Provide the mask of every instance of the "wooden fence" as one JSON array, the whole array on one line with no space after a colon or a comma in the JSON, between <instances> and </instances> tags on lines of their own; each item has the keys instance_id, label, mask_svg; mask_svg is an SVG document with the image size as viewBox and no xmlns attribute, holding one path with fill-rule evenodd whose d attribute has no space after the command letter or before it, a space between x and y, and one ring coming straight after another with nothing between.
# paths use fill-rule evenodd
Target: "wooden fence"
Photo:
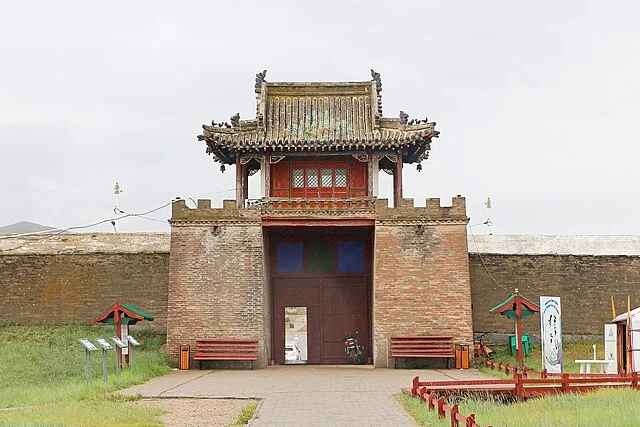
<instances>
[{"instance_id":1,"label":"wooden fence","mask_svg":"<svg viewBox=\"0 0 640 427\"><path fill-rule=\"evenodd\" d=\"M417 396L423 388L425 392L448 393L459 392L488 393L515 398L519 400L547 395L563 393L582 393L605 387L630 387L634 389L639 389L638 382L638 373L609 375L605 374L561 374L561 376L548 376L544 378L525 378L522 373L515 373L514 378L510 379L453 381L431 381L421 382L418 377L414 377L410 395Z\"/></svg>"},{"instance_id":2,"label":"wooden fence","mask_svg":"<svg viewBox=\"0 0 640 427\"><path fill-rule=\"evenodd\" d=\"M459 412L458 405L456 404L452 406L448 405L444 396L438 397L434 391L427 394L427 389L423 387L413 394L413 390L403 389L403 391L415 398L419 398L421 403L427 402L429 410L437 412L439 418L446 418L448 414L451 421L451 427L458 427L463 426L466 427L482 427L476 423L474 414L472 414L465 416Z\"/></svg>"}]
</instances>

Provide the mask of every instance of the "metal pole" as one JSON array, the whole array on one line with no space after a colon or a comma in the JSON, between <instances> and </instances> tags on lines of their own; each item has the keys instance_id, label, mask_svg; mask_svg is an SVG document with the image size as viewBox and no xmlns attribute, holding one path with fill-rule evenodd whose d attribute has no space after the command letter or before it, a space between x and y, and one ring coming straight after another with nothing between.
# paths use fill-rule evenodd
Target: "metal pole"
<instances>
[{"instance_id":1,"label":"metal pole","mask_svg":"<svg viewBox=\"0 0 640 427\"><path fill-rule=\"evenodd\" d=\"M129 348L130 366L132 372L134 372L135 371L135 367L134 346L130 344L129 343Z\"/></svg>"},{"instance_id":2,"label":"metal pole","mask_svg":"<svg viewBox=\"0 0 640 427\"><path fill-rule=\"evenodd\" d=\"M116 372L118 375L121 371L121 350L119 346L116 346L116 352L115 350L116 358Z\"/></svg>"},{"instance_id":3,"label":"metal pole","mask_svg":"<svg viewBox=\"0 0 640 427\"><path fill-rule=\"evenodd\" d=\"M107 351L103 346L102 351L102 363L103 377L103 381L106 382L108 381L108 377L107 358Z\"/></svg>"},{"instance_id":4,"label":"metal pole","mask_svg":"<svg viewBox=\"0 0 640 427\"><path fill-rule=\"evenodd\" d=\"M88 384L91 384L92 380L92 368L91 363L90 350L89 349L85 349L86 356L85 358L86 362L85 369L86 380Z\"/></svg>"}]
</instances>

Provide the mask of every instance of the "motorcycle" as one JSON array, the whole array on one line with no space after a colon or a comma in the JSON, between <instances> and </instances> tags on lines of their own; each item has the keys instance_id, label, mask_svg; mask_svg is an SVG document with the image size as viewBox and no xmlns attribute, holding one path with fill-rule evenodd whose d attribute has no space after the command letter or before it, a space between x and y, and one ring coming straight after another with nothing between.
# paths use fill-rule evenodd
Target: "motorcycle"
<instances>
[{"instance_id":1,"label":"motorcycle","mask_svg":"<svg viewBox=\"0 0 640 427\"><path fill-rule=\"evenodd\" d=\"M364 346L358 343L358 336L359 332L355 331L354 333L348 335L343 339L345 346L345 356L350 358L354 364L362 364L364 361Z\"/></svg>"}]
</instances>

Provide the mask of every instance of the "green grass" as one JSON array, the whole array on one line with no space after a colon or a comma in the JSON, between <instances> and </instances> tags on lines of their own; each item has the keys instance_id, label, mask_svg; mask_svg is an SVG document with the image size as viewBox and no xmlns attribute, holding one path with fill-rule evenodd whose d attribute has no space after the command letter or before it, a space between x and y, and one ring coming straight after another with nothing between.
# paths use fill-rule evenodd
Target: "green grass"
<instances>
[{"instance_id":1,"label":"green grass","mask_svg":"<svg viewBox=\"0 0 640 427\"><path fill-rule=\"evenodd\" d=\"M640 426L640 407L637 403L640 396L640 392L630 389L606 389L583 395L562 395L533 399L523 403L507 404L488 399L462 399L458 401L460 412L466 416L472 413L476 414L476 422L481 425L520 427L557 426ZM428 405L419 403L419 399L415 399L403 394L398 397L407 410L421 426L443 426L450 425L449 418L438 420L436 413L428 410Z\"/></svg>"},{"instance_id":2,"label":"green grass","mask_svg":"<svg viewBox=\"0 0 640 427\"><path fill-rule=\"evenodd\" d=\"M593 356L593 345L597 345L597 351L599 358L603 358L604 343L602 340L594 341L577 341L567 342L563 344L563 372L579 372L579 365L575 364L575 360L580 359L591 359ZM525 366L531 369L538 371L542 371L542 357L540 344L532 344L530 352L524 359ZM516 364L515 356L511 355L509 347L505 346L490 346L493 351L493 360L497 361L502 361L504 366L507 362L511 366ZM495 371L488 368L480 368L481 372L494 375Z\"/></svg>"},{"instance_id":3,"label":"green grass","mask_svg":"<svg viewBox=\"0 0 640 427\"><path fill-rule=\"evenodd\" d=\"M233 425L234 427L246 425L253 416L257 408L257 402L252 402L244 406L240 414Z\"/></svg>"},{"instance_id":4,"label":"green grass","mask_svg":"<svg viewBox=\"0 0 640 427\"><path fill-rule=\"evenodd\" d=\"M481 425L518 427L533 426L633 426L640 425L640 406L637 402L640 397L640 392L630 389L605 389L592 393L580 395L570 394L531 399L523 403L506 402L495 399L490 396L478 397L449 397L449 404L457 403L462 414L466 416L472 413L476 414L476 421ZM574 363L575 359L588 359L593 357L593 344L597 345L598 355L603 353L603 341L576 341L565 343L563 347L563 372L579 372L579 366ZM436 413L428 410L428 405L419 403L419 399L415 399L403 394L398 397L408 411L421 426L443 426L450 425L450 419L439 420ZM541 353L540 344L535 344L525 359L525 365L530 369L542 370ZM494 360L515 365L515 357L511 356L510 349L506 346L492 346ZM481 372L506 379L504 372L482 368Z\"/></svg>"},{"instance_id":5,"label":"green grass","mask_svg":"<svg viewBox=\"0 0 640 427\"><path fill-rule=\"evenodd\" d=\"M127 404L128 399L112 392L132 385L142 383L153 377L169 372L170 368L165 354L159 351L158 347L163 338L156 333L142 329L132 333L142 340L143 346L136 351L136 372L125 367L120 375L115 374L115 351L108 351L109 378L107 382L102 381L102 351L93 352L91 359L92 363L93 383L89 385L85 380L85 351L77 339L84 338L94 339L98 337L108 338L114 335L114 327L83 325L40 326L25 326L0 324L0 425L135 425L161 425L155 417L163 412L157 409L137 407Z\"/></svg>"}]
</instances>

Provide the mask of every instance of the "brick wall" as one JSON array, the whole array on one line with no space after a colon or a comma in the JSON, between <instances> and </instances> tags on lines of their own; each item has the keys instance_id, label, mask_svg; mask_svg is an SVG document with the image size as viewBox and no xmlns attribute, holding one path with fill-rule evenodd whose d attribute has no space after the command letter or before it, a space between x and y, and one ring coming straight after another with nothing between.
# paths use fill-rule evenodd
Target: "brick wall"
<instances>
[{"instance_id":1,"label":"brick wall","mask_svg":"<svg viewBox=\"0 0 640 427\"><path fill-rule=\"evenodd\" d=\"M373 309L375 365L379 367L390 366L388 343L390 337L408 335L453 335L455 343L472 344L471 299L469 287L468 261L464 199L456 198L453 209L436 207L434 202L428 203L427 208L413 208L411 202L404 201L403 208L388 211L378 210L376 219L374 253L374 305ZM443 213L444 208L452 211ZM430 218L440 218L439 222Z\"/></svg>"},{"instance_id":2,"label":"brick wall","mask_svg":"<svg viewBox=\"0 0 640 427\"><path fill-rule=\"evenodd\" d=\"M263 238L259 211L235 210L235 203L225 203L224 209L212 209L200 200L200 208L191 210L179 203L175 204L171 224L171 256L169 273L167 351L171 357L177 358L180 345L190 344L193 350L196 338L260 339L259 366L266 366L271 357L268 353L269 333L269 303L266 282L264 276Z\"/></svg>"},{"instance_id":3,"label":"brick wall","mask_svg":"<svg viewBox=\"0 0 640 427\"><path fill-rule=\"evenodd\" d=\"M169 253L129 253L49 254L0 255L0 322L37 323L58 323L89 322L107 309L115 302L123 302L132 304L155 317L154 322L140 322L139 326L164 327L166 322Z\"/></svg>"},{"instance_id":4,"label":"brick wall","mask_svg":"<svg viewBox=\"0 0 640 427\"><path fill-rule=\"evenodd\" d=\"M550 255L507 255L483 254L482 258L488 270L501 286L496 285L483 266L479 254L470 254L470 267L474 330L478 332L490 332L513 333L513 323L499 315L490 315L488 310L504 300L516 287L527 298L534 302L539 303L539 296L559 296L561 300L563 334L603 334L603 324L611 321L612 313L610 300L613 295L616 302L617 315L627 310L627 295L631 296L631 309L640 306L640 257L626 256ZM540 327L540 315L535 315L523 322L523 329L528 333L539 335Z\"/></svg>"}]
</instances>

